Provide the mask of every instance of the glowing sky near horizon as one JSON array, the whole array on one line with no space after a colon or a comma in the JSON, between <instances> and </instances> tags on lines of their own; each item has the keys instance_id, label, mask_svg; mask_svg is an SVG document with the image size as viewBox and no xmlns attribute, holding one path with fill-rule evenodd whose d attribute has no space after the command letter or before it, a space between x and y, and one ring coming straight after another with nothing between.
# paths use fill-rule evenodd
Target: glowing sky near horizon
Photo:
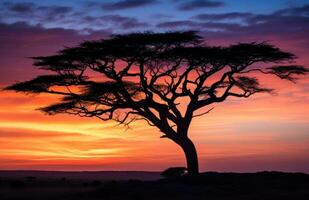
<instances>
[{"instance_id":1,"label":"glowing sky near horizon","mask_svg":"<svg viewBox=\"0 0 309 200\"><path fill-rule=\"evenodd\" d=\"M238 42L268 41L286 51L290 51L298 56L297 64L309 66L309 0L274 0L270 1L258 0L185 0L140 0L88 1L80 0L74 1L12 0L0 2L0 87L32 78L43 72L32 67L32 61L26 57L51 54L66 46L76 45L81 41L108 37L109 34L146 31L198 30L208 45L226 45ZM181 166L185 164L183 154L178 146L167 140L159 138L161 132L141 121L132 125L132 129L126 131L112 122L103 123L97 119L83 118L68 115L46 116L35 109L54 101L56 97L48 95L28 96L14 92L0 91L0 169L78 170L162 170L171 166ZM276 170L309 172L309 76L303 77L295 84L267 76L262 79L262 84L276 88L277 95L259 94L247 99L232 98L225 102L217 105L208 115L194 119L190 129L190 135L197 146L201 170L222 171L249 171Z\"/></svg>"}]
</instances>

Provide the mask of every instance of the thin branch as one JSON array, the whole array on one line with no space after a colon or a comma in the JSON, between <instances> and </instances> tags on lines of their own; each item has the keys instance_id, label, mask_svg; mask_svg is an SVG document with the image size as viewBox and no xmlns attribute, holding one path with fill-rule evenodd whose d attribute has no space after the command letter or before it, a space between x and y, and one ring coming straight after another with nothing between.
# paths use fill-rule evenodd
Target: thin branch
<instances>
[{"instance_id":1,"label":"thin branch","mask_svg":"<svg viewBox=\"0 0 309 200\"><path fill-rule=\"evenodd\" d=\"M202 113L191 116L194 117L192 118L202 116L206 114L207 114L215 108L213 107L208 110Z\"/></svg>"}]
</instances>

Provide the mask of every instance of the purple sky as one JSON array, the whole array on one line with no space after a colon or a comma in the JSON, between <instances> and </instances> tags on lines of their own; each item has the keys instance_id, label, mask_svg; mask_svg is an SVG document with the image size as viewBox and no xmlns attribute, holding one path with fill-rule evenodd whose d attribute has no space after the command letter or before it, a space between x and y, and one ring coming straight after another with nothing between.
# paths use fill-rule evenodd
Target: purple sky
<instances>
[{"instance_id":1,"label":"purple sky","mask_svg":"<svg viewBox=\"0 0 309 200\"><path fill-rule=\"evenodd\" d=\"M274 0L270 1L254 0L249 1L243 0L226 1L222 0L125 0L102 1L96 0L91 1L81 0L70 1L58 0L51 1L47 0L15 0L7 1L0 1L0 42L2 46L0 50L0 57L2 61L2 67L0 71L3 76L0 84L29 77L24 75L25 68L16 67L26 63L30 65L30 61L23 58L41 54L49 54L65 46L74 45L85 39L95 39L106 37L111 34L142 31L153 31L196 30L205 37L206 41L211 44L226 44L243 41L269 41L279 45L283 48L287 47L298 55L302 55L309 44L308 34L309 30L309 0ZM13 57L15 62L13 67L12 61Z\"/></svg>"}]
</instances>

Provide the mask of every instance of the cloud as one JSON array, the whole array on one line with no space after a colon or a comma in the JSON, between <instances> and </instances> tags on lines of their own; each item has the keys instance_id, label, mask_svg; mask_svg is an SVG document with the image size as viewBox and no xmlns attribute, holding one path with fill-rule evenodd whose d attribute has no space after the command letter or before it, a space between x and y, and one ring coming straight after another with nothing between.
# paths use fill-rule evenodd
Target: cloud
<instances>
[{"instance_id":1,"label":"cloud","mask_svg":"<svg viewBox=\"0 0 309 200\"><path fill-rule=\"evenodd\" d=\"M35 8L35 4L31 3L11 3L7 2L3 4L7 5L9 10L14 12L21 13L27 13L32 12Z\"/></svg>"},{"instance_id":2,"label":"cloud","mask_svg":"<svg viewBox=\"0 0 309 200\"><path fill-rule=\"evenodd\" d=\"M174 29L179 30L185 28L183 29L192 30L198 30L201 32L210 32L214 33L219 32L224 32L228 31L241 29L241 27L242 25L236 23L232 23L212 22L198 22L190 20L182 20L180 21L169 21L157 24L158 29L159 28Z\"/></svg>"},{"instance_id":3,"label":"cloud","mask_svg":"<svg viewBox=\"0 0 309 200\"><path fill-rule=\"evenodd\" d=\"M260 14L235 12L218 14L200 14L186 20L178 20L162 22L157 24L157 28L174 29L178 29L182 28L199 30L201 32L205 32L210 37L219 37L223 38L236 37L255 35L262 37L272 35L276 35L280 37L284 36L289 37L297 35L305 39L305 35L309 34L309 15L304 14L309 10L309 6L304 6L296 8L283 9L270 14Z\"/></svg>"},{"instance_id":4,"label":"cloud","mask_svg":"<svg viewBox=\"0 0 309 200\"><path fill-rule=\"evenodd\" d=\"M73 10L73 8L72 7L64 6L40 6L38 7L37 8L37 9L42 11L43 12L47 12L48 15L59 15L70 14Z\"/></svg>"},{"instance_id":5,"label":"cloud","mask_svg":"<svg viewBox=\"0 0 309 200\"><path fill-rule=\"evenodd\" d=\"M111 11L116 10L120 10L134 8L151 5L154 4L159 3L155 0L123 0L113 3L106 3L101 6L103 10Z\"/></svg>"},{"instance_id":6,"label":"cloud","mask_svg":"<svg viewBox=\"0 0 309 200\"><path fill-rule=\"evenodd\" d=\"M175 28L188 27L192 28L197 27L201 24L190 20L177 20L175 21L168 21L157 24L157 27L160 28Z\"/></svg>"},{"instance_id":7,"label":"cloud","mask_svg":"<svg viewBox=\"0 0 309 200\"><path fill-rule=\"evenodd\" d=\"M203 20L218 20L235 19L245 19L254 16L254 14L246 12L247 13L234 12L230 12L232 13L215 14L201 14L194 16L194 19Z\"/></svg>"},{"instance_id":8,"label":"cloud","mask_svg":"<svg viewBox=\"0 0 309 200\"><path fill-rule=\"evenodd\" d=\"M73 7L65 6L42 6L32 3L22 3L4 2L0 7L1 12L0 17L2 18L2 22L12 23L13 22L26 22L32 24L48 24L53 23L58 21L64 22L66 18L69 18L74 12Z\"/></svg>"},{"instance_id":9,"label":"cloud","mask_svg":"<svg viewBox=\"0 0 309 200\"><path fill-rule=\"evenodd\" d=\"M73 10L73 8L68 6L40 6L36 4L27 2L23 3L4 2L2 5L2 9L5 10L13 12L16 14L28 14L33 16L33 15L37 13L44 14L44 16L49 15L47 16L54 15L59 15L68 14L72 12Z\"/></svg>"},{"instance_id":10,"label":"cloud","mask_svg":"<svg viewBox=\"0 0 309 200\"><path fill-rule=\"evenodd\" d=\"M4 11L0 15L0 19L1 18L5 19L1 21L8 23L23 22L33 25L38 25L49 28L54 27L59 27L67 29L71 29L80 30L80 32L90 32L94 30L112 29L116 32L120 30L138 28L142 29L149 26L146 22L141 22L133 17L122 16L117 14L111 15L103 15L90 13L86 10L89 8L83 8L79 11L77 8L66 6L42 6L31 3L13 3L7 2L0 7ZM133 1L136 3L133 5L137 5L137 1ZM145 3L147 2L141 1L139 3Z\"/></svg>"},{"instance_id":11,"label":"cloud","mask_svg":"<svg viewBox=\"0 0 309 200\"><path fill-rule=\"evenodd\" d=\"M282 9L276 12L276 14L287 15L291 14L294 15L307 15L308 17L309 13L309 4L307 5L306 5L299 7L294 7L290 8Z\"/></svg>"},{"instance_id":12,"label":"cloud","mask_svg":"<svg viewBox=\"0 0 309 200\"><path fill-rule=\"evenodd\" d=\"M94 24L97 26L112 26L115 30L115 26L118 29L132 29L141 27L144 28L149 26L150 25L144 22L141 22L135 18L131 17L127 17L119 15L105 15L103 16L98 17L88 16L84 16L81 21L84 23L90 24Z\"/></svg>"},{"instance_id":13,"label":"cloud","mask_svg":"<svg viewBox=\"0 0 309 200\"><path fill-rule=\"evenodd\" d=\"M224 3L220 1L210 0L193 0L189 1L186 1L182 3L178 6L178 9L184 11L189 11L204 8L213 8L220 7L224 6ZM178 2L177 0L176 2Z\"/></svg>"}]
</instances>

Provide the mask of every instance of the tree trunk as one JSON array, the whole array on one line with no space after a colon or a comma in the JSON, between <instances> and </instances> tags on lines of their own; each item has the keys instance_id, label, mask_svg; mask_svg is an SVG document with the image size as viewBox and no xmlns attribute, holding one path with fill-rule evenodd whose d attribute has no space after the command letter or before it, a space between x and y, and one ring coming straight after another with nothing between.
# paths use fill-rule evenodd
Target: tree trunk
<instances>
[{"instance_id":1,"label":"tree trunk","mask_svg":"<svg viewBox=\"0 0 309 200\"><path fill-rule=\"evenodd\" d=\"M187 164L188 174L191 175L196 175L199 173L198 158L196 149L192 141L188 138L181 140L180 145L183 150L185 154Z\"/></svg>"}]
</instances>

